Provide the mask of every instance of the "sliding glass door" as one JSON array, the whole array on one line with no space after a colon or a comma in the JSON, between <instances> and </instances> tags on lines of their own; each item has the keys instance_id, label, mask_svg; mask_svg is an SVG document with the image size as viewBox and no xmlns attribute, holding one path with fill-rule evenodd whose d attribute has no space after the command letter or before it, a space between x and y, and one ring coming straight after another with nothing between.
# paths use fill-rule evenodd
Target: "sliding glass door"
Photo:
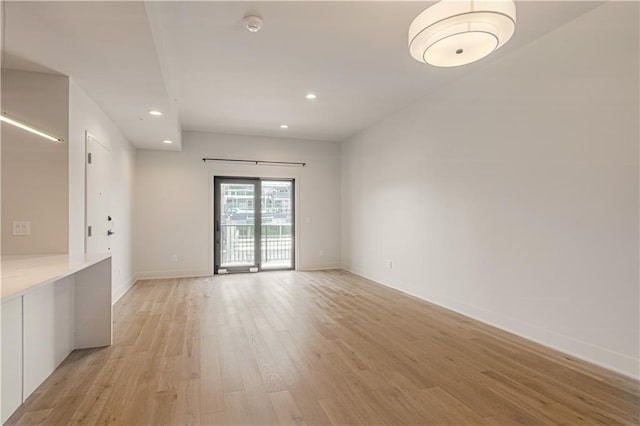
<instances>
[{"instance_id":1,"label":"sliding glass door","mask_svg":"<svg viewBox=\"0 0 640 426\"><path fill-rule=\"evenodd\" d=\"M262 270L294 269L294 261L294 181L273 179L216 177L214 187L215 195L214 210L215 236L214 259L215 273L254 272Z\"/></svg>"}]
</instances>

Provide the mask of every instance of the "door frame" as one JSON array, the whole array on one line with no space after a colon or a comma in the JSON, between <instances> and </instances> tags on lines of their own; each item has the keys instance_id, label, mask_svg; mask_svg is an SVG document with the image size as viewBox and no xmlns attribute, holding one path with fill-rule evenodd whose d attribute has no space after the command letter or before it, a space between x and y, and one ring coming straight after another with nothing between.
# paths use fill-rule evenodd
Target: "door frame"
<instances>
[{"instance_id":1,"label":"door frame","mask_svg":"<svg viewBox=\"0 0 640 426\"><path fill-rule=\"evenodd\" d=\"M261 176L267 180L292 179L295 181L294 190L294 215L293 219L296 227L294 237L293 269L297 270L302 261L300 241L304 231L296 225L301 223L300 219L301 209L301 189L304 185L304 181L297 168L282 166L260 165L236 165L205 163L216 166L208 171L209 223L208 254L208 275L214 276L214 248L215 242L214 217L214 177L232 177Z\"/></svg>"},{"instance_id":2,"label":"door frame","mask_svg":"<svg viewBox=\"0 0 640 426\"><path fill-rule=\"evenodd\" d=\"M226 267L222 267L220 260L220 253L214 249L214 275L221 268L226 270L231 273L244 272L252 272L251 269L256 268L256 272L276 270L295 270L295 265L297 242L295 237L296 233L296 206L295 202L296 198L296 189L295 178L276 178L254 177L214 176L214 231L214 246L218 248L218 244L215 239L218 232L216 224L221 212L221 203L220 194L216 192L218 186L227 183L233 183L249 185L254 185L254 195L253 199L254 211L254 264L246 266ZM263 268L262 237L262 182L274 182L275 181L290 182L292 187L291 198L291 206L293 210L291 228L291 240L293 244L291 255L291 267L285 268ZM215 265L219 265L217 269Z\"/></svg>"}]
</instances>

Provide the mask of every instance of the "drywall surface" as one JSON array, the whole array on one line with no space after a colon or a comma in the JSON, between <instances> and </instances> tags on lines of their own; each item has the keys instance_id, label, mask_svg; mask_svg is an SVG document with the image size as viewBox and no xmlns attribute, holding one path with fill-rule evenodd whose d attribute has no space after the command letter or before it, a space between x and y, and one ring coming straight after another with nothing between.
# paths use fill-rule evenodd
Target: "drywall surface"
<instances>
[{"instance_id":1,"label":"drywall surface","mask_svg":"<svg viewBox=\"0 0 640 426\"><path fill-rule=\"evenodd\" d=\"M70 85L69 146L69 254L85 253L85 170L86 146L85 135L87 131L103 144L110 146L111 167L110 171L111 181L110 193L111 207L115 233L111 245L112 260L113 300L118 298L134 283L133 256L133 219L135 163L136 151L115 125L95 103L72 79Z\"/></svg>"},{"instance_id":2,"label":"drywall surface","mask_svg":"<svg viewBox=\"0 0 640 426\"><path fill-rule=\"evenodd\" d=\"M503 58L484 60L466 77L356 135L342 146L342 255L345 268L382 283L631 376L639 377L639 237L638 4L634 2L609 2Z\"/></svg>"},{"instance_id":3,"label":"drywall surface","mask_svg":"<svg viewBox=\"0 0 640 426\"><path fill-rule=\"evenodd\" d=\"M30 124L50 134L65 139L63 143L56 143L10 125L2 123L2 254L47 254L66 253L68 249L68 230L67 225L68 203L68 178L67 174L68 154L68 77L42 73L8 70L3 70L2 111L11 117ZM14 221L30 221L30 235L14 236L11 228Z\"/></svg>"},{"instance_id":4,"label":"drywall surface","mask_svg":"<svg viewBox=\"0 0 640 426\"><path fill-rule=\"evenodd\" d=\"M296 234L297 244L296 263L298 269L315 269L340 267L340 148L338 143L224 135L210 133L184 132L182 152L138 151L136 159L136 230L135 237L136 269L140 277L156 277L209 275L212 271L213 248L212 235L213 201L213 176L232 176L286 178L296 178ZM307 167L234 164L202 161L202 157L307 162Z\"/></svg>"}]
</instances>

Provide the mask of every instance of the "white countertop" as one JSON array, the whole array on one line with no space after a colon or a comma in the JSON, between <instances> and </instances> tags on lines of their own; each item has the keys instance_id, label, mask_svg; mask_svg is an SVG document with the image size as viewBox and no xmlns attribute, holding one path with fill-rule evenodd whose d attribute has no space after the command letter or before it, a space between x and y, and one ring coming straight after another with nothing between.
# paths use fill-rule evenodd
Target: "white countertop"
<instances>
[{"instance_id":1,"label":"white countertop","mask_svg":"<svg viewBox=\"0 0 640 426\"><path fill-rule=\"evenodd\" d=\"M110 253L102 254L72 256L66 255L4 255L0 257L1 267L1 297L3 302L26 292L39 286L47 284L68 276L111 257Z\"/></svg>"}]
</instances>

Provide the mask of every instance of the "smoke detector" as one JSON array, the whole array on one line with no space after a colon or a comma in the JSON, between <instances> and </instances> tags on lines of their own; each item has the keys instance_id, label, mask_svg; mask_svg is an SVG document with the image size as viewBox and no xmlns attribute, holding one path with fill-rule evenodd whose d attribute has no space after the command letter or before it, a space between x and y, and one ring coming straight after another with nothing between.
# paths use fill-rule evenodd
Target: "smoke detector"
<instances>
[{"instance_id":1,"label":"smoke detector","mask_svg":"<svg viewBox=\"0 0 640 426\"><path fill-rule=\"evenodd\" d=\"M246 29L250 32L255 33L259 31L262 28L263 22L262 18L259 16L252 15L244 17L244 25Z\"/></svg>"}]
</instances>

